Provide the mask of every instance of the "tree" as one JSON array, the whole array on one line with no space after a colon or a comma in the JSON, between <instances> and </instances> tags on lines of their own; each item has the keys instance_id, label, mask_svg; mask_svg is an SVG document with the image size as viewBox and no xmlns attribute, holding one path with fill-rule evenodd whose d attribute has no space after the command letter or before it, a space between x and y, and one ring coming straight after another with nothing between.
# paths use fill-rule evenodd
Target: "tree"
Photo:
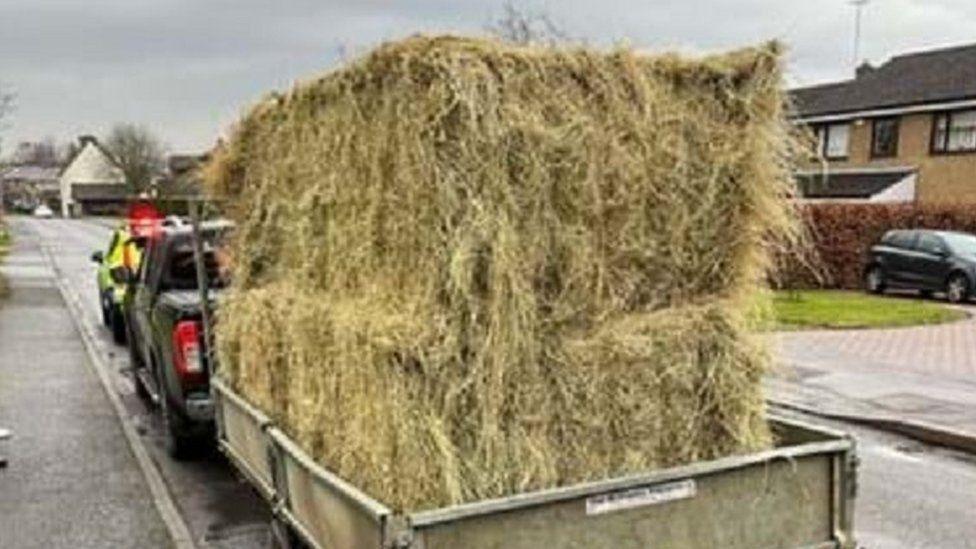
<instances>
[{"instance_id":1,"label":"tree","mask_svg":"<svg viewBox=\"0 0 976 549\"><path fill-rule=\"evenodd\" d=\"M163 147L160 142L149 129L143 126L127 123L119 123L112 128L108 135L102 142L104 146L118 164L125 176L127 183L135 194L148 190L155 177L162 173L165 164Z\"/></svg>"},{"instance_id":2,"label":"tree","mask_svg":"<svg viewBox=\"0 0 976 549\"><path fill-rule=\"evenodd\" d=\"M0 85L0 153L2 153L2 139L3 133L6 127L5 122L6 117L11 113L13 109L14 95L10 92L6 91L2 85Z\"/></svg>"},{"instance_id":3,"label":"tree","mask_svg":"<svg viewBox=\"0 0 976 549\"><path fill-rule=\"evenodd\" d=\"M57 150L57 146L53 138L49 137L42 141L36 142L23 142L18 145L12 155L13 162L17 164L44 166L57 166L59 161Z\"/></svg>"},{"instance_id":4,"label":"tree","mask_svg":"<svg viewBox=\"0 0 976 549\"><path fill-rule=\"evenodd\" d=\"M518 44L524 44L541 43L550 45L570 41L569 35L544 12L529 13L517 7L510 1L506 1L503 5L503 15L489 26L487 30L500 39Z\"/></svg>"}]
</instances>

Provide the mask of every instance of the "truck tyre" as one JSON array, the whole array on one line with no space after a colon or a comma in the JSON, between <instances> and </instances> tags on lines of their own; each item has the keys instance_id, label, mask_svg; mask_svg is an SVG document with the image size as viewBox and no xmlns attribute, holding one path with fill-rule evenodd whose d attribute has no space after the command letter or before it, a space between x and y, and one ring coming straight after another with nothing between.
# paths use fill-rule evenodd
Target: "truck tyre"
<instances>
[{"instance_id":1,"label":"truck tyre","mask_svg":"<svg viewBox=\"0 0 976 549\"><path fill-rule=\"evenodd\" d=\"M129 344L130 372L136 395L147 405L152 404L152 397L150 393L139 378L139 372L146 367L138 350L134 344ZM135 341L129 335L127 329L127 336L130 341Z\"/></svg>"},{"instance_id":2,"label":"truck tyre","mask_svg":"<svg viewBox=\"0 0 976 549\"><path fill-rule=\"evenodd\" d=\"M110 325L113 341L119 345L125 345L127 340L126 333L126 323L122 312L118 306L111 306L111 318Z\"/></svg>"},{"instance_id":3,"label":"truck tyre","mask_svg":"<svg viewBox=\"0 0 976 549\"><path fill-rule=\"evenodd\" d=\"M948 278L945 291L947 300L954 304L963 303L969 300L970 296L970 283L967 277L963 274L959 273L955 273Z\"/></svg>"},{"instance_id":4,"label":"truck tyre","mask_svg":"<svg viewBox=\"0 0 976 549\"><path fill-rule=\"evenodd\" d=\"M188 458L194 445L195 439L186 433L185 422L172 408L169 402L165 387L157 374L156 380L159 397L159 410L162 426L165 448L169 456L178 461L184 460Z\"/></svg>"}]
</instances>

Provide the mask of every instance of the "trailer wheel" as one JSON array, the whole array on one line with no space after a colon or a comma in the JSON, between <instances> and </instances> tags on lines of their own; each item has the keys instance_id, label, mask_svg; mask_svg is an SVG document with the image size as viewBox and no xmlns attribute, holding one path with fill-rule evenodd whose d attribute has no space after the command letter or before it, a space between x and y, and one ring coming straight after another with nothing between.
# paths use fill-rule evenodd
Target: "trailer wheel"
<instances>
[{"instance_id":1,"label":"trailer wheel","mask_svg":"<svg viewBox=\"0 0 976 549\"><path fill-rule=\"evenodd\" d=\"M308 547L300 538L289 525L276 516L271 522L271 534L270 545L271 549L308 549Z\"/></svg>"}]
</instances>

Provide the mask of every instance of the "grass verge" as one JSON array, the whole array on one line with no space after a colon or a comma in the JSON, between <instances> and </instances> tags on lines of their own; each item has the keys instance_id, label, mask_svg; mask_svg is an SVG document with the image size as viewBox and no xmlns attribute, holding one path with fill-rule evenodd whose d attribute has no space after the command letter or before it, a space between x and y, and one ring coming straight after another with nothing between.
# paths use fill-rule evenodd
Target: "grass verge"
<instances>
[{"instance_id":1,"label":"grass verge","mask_svg":"<svg viewBox=\"0 0 976 549\"><path fill-rule=\"evenodd\" d=\"M788 330L826 328L833 329L898 327L936 324L960 320L967 316L966 312L934 302L906 297L887 297L847 291L811 290L807 291L780 291L773 294L772 307L774 329Z\"/></svg>"}]
</instances>

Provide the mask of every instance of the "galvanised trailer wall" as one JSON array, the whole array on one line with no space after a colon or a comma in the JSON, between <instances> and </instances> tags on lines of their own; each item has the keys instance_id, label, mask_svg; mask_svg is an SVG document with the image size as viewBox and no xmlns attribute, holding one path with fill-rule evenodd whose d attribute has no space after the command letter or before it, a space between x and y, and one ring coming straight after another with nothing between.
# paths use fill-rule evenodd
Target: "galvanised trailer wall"
<instances>
[{"instance_id":1,"label":"galvanised trailer wall","mask_svg":"<svg viewBox=\"0 0 976 549\"><path fill-rule=\"evenodd\" d=\"M272 505L277 515L310 546L324 549L373 548L445 549L450 548L614 548L748 549L767 548L853 548L853 506L856 490L856 461L854 440L844 434L783 419L771 420L780 444L773 450L619 478L406 515L396 513L318 465L260 413L218 380L213 385L218 421L220 447Z\"/></svg>"}]
</instances>

